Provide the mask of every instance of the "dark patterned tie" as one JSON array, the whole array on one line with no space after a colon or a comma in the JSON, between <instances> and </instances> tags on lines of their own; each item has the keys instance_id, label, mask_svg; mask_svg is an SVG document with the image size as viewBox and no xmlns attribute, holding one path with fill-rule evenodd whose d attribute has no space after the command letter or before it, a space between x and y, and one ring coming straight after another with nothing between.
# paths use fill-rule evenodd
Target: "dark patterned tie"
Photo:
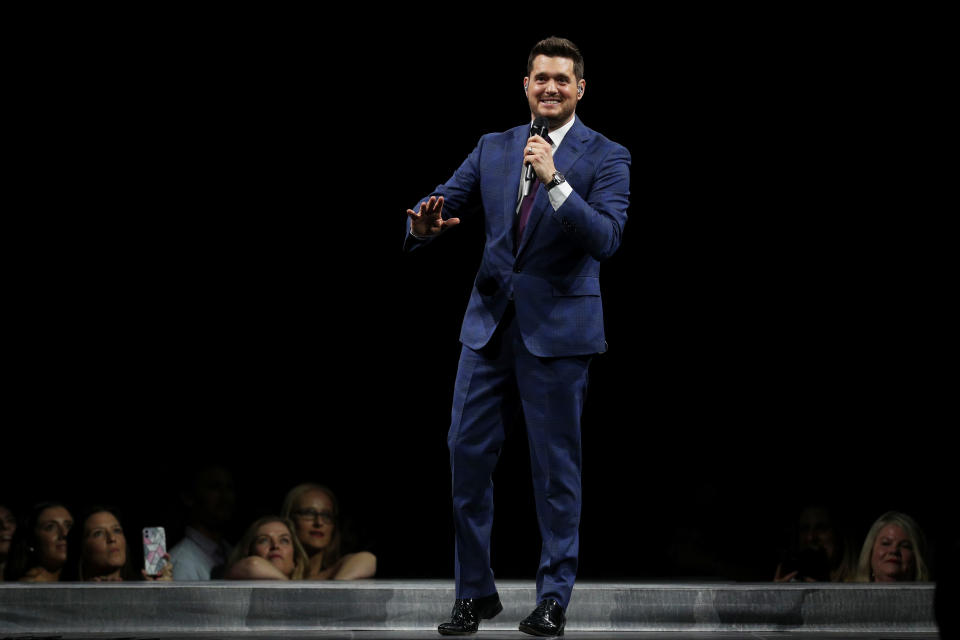
<instances>
[{"instance_id":1,"label":"dark patterned tie","mask_svg":"<svg viewBox=\"0 0 960 640\"><path fill-rule=\"evenodd\" d=\"M534 174L529 192L523 199L517 221L514 254L518 251L535 197L540 184L538 177ZM546 133L542 137L552 146L553 142Z\"/></svg>"},{"instance_id":2,"label":"dark patterned tie","mask_svg":"<svg viewBox=\"0 0 960 640\"><path fill-rule=\"evenodd\" d=\"M541 181L534 176L529 194L523 198L516 227L516 233L514 254L518 251L525 227L526 227L535 197Z\"/></svg>"}]
</instances>

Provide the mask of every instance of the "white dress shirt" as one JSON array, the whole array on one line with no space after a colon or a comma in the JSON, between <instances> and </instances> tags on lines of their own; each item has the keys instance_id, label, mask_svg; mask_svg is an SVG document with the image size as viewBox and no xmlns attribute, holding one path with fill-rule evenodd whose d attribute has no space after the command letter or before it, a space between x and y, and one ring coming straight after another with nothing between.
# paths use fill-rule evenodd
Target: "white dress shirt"
<instances>
[{"instance_id":1,"label":"white dress shirt","mask_svg":"<svg viewBox=\"0 0 960 640\"><path fill-rule=\"evenodd\" d=\"M210 580L213 569L224 564L232 548L229 544L223 541L219 543L208 538L195 529L188 526L185 532L185 537L169 551L173 563L174 581L187 581Z\"/></svg>"}]
</instances>

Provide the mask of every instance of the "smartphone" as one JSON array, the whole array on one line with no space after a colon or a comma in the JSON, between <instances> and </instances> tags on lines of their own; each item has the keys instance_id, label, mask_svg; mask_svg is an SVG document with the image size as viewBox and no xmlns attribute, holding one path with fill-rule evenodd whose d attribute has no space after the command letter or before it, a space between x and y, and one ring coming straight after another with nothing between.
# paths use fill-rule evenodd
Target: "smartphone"
<instances>
[{"instance_id":1,"label":"smartphone","mask_svg":"<svg viewBox=\"0 0 960 640\"><path fill-rule=\"evenodd\" d=\"M818 581L830 581L830 566L826 553L821 549L812 549L808 548L795 553L782 561L781 576L794 571L798 572L795 580L802 581L808 577Z\"/></svg>"},{"instance_id":2,"label":"smartphone","mask_svg":"<svg viewBox=\"0 0 960 640\"><path fill-rule=\"evenodd\" d=\"M166 539L164 527L145 527L142 532L143 536L144 564L146 573L152 576L160 575L167 562L164 556L166 553Z\"/></svg>"}]
</instances>

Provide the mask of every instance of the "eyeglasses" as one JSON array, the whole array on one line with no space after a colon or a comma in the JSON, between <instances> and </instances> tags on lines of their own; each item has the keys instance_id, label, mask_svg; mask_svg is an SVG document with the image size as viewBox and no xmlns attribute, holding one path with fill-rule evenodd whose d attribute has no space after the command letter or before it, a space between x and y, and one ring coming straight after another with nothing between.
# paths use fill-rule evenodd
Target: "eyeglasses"
<instances>
[{"instance_id":1,"label":"eyeglasses","mask_svg":"<svg viewBox=\"0 0 960 640\"><path fill-rule=\"evenodd\" d=\"M301 520L308 521L312 521L319 517L325 524L333 524L334 520L334 513L327 511L320 512L313 509L304 509L290 512L292 515Z\"/></svg>"}]
</instances>

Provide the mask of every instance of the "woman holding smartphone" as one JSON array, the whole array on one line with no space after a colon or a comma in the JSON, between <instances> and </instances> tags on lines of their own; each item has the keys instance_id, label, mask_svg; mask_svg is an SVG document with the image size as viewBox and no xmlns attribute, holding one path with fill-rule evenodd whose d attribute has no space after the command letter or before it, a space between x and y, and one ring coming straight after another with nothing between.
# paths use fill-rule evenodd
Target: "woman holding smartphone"
<instances>
[{"instance_id":1,"label":"woman holding smartphone","mask_svg":"<svg viewBox=\"0 0 960 640\"><path fill-rule=\"evenodd\" d=\"M110 581L172 581L173 566L168 553L163 556L167 561L158 575L148 575L141 565L142 557L138 548L128 550L127 539L120 521L119 511L112 507L94 506L85 511L80 521L74 541L77 551L73 556L79 558L65 578L74 580L103 582Z\"/></svg>"}]
</instances>

